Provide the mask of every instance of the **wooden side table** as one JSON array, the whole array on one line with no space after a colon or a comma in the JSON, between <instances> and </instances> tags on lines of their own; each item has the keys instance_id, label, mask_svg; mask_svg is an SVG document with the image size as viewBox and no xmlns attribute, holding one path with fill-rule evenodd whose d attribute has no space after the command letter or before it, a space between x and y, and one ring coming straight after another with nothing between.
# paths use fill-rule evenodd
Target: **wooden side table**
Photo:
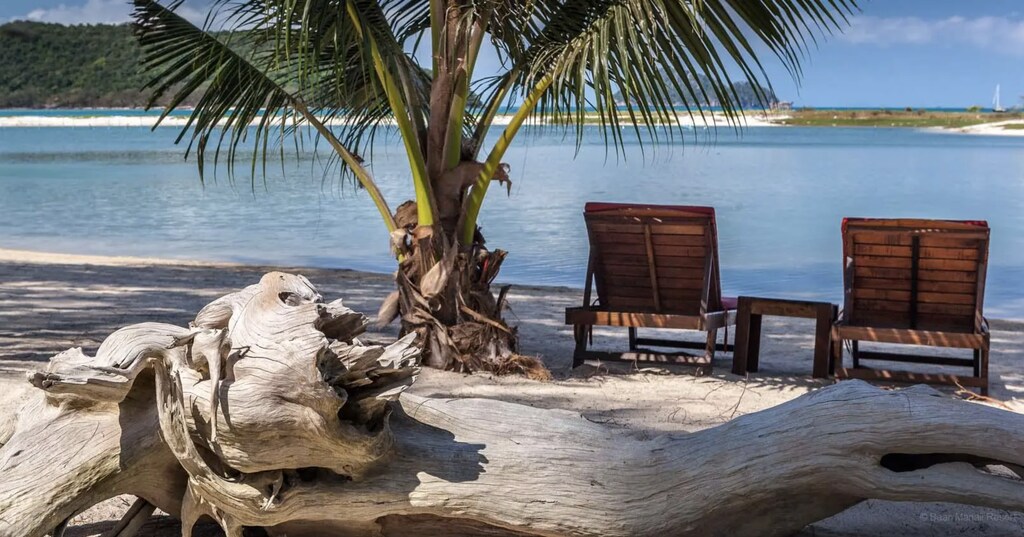
<instances>
[{"instance_id":1,"label":"wooden side table","mask_svg":"<svg viewBox=\"0 0 1024 537\"><path fill-rule=\"evenodd\" d=\"M834 372L833 365L829 363L829 352L831 328L837 317L838 309L836 305L826 302L807 301L743 296L738 298L737 327L732 373L739 375L758 371L762 315L816 319L815 341L812 378L826 378Z\"/></svg>"}]
</instances>

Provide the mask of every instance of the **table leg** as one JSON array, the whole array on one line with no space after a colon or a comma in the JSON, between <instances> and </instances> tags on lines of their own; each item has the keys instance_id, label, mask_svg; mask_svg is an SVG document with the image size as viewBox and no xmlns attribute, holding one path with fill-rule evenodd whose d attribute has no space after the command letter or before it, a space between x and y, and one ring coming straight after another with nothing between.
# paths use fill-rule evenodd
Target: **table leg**
<instances>
[{"instance_id":1,"label":"table leg","mask_svg":"<svg viewBox=\"0 0 1024 537\"><path fill-rule=\"evenodd\" d=\"M832 307L832 328L830 331L830 352L828 368L828 373L830 377L835 375L835 367L841 362L842 342L837 340L837 333L835 329L835 325L839 318L839 311L838 306L833 304ZM840 355L838 361L836 357L836 351L837 347Z\"/></svg>"},{"instance_id":2,"label":"table leg","mask_svg":"<svg viewBox=\"0 0 1024 537\"><path fill-rule=\"evenodd\" d=\"M747 371L748 349L750 315L751 309L749 301L741 297L738 303L737 309L736 330L734 342L732 373L741 376L745 375Z\"/></svg>"},{"instance_id":3,"label":"table leg","mask_svg":"<svg viewBox=\"0 0 1024 537\"><path fill-rule=\"evenodd\" d=\"M762 314L750 314L749 330L747 368L747 372L757 372L759 368L759 352L761 336Z\"/></svg>"},{"instance_id":4,"label":"table leg","mask_svg":"<svg viewBox=\"0 0 1024 537\"><path fill-rule=\"evenodd\" d=\"M829 374L829 360L831 333L831 327L833 323L833 308L830 304L817 307L814 355L812 373L812 378L828 378Z\"/></svg>"},{"instance_id":5,"label":"table leg","mask_svg":"<svg viewBox=\"0 0 1024 537\"><path fill-rule=\"evenodd\" d=\"M831 353L829 364L829 373L835 377L837 370L843 369L843 341L840 337L838 329L834 324L831 333L831 339L830 343Z\"/></svg>"},{"instance_id":6,"label":"table leg","mask_svg":"<svg viewBox=\"0 0 1024 537\"><path fill-rule=\"evenodd\" d=\"M573 362L572 367L575 368L584 364L587 347L588 326L582 325L577 325L579 324L573 326L575 344L573 356Z\"/></svg>"}]
</instances>

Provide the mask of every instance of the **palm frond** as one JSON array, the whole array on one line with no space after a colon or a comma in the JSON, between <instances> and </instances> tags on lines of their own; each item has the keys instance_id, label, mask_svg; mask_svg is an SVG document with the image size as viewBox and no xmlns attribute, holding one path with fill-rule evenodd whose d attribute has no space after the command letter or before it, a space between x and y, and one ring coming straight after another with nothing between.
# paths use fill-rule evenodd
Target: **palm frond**
<instances>
[{"instance_id":1,"label":"palm frond","mask_svg":"<svg viewBox=\"0 0 1024 537\"><path fill-rule=\"evenodd\" d=\"M488 156L466 203L461 239L468 244L475 233L477 218L494 169L528 114L554 119L575 130L577 150L581 144L588 108L594 108L607 147L624 150L620 110L624 110L639 143L644 141L644 133L657 142L664 125L683 127L673 95L686 96L683 113L693 119L704 114L712 95L734 127L742 117L741 104L733 83L735 70L754 87L762 107L768 103L761 84L771 86L754 46L763 46L776 55L796 78L800 76L799 62L817 34L834 32L857 7L856 0L495 0L489 30L510 68L493 82L483 120L473 137L479 142L486 133L487 117L493 114L511 91L524 100ZM696 76L708 77L710 92Z\"/></svg>"},{"instance_id":2,"label":"palm frond","mask_svg":"<svg viewBox=\"0 0 1024 537\"><path fill-rule=\"evenodd\" d=\"M490 31L511 67L503 86L522 96L546 78L550 85L538 104L537 115L575 128L579 144L583 126L590 121L584 112L591 109L611 145L622 147L622 127L628 125L642 142L641 132L656 140L665 125L679 125L684 117L700 119L707 112L705 103L714 102L735 126L743 114L735 83L749 81L762 107L767 106L767 93L761 88L772 88L759 57L765 49L778 58L797 80L800 75L800 61L820 36L836 31L857 8L855 0L563 0L497 1ZM695 82L699 76L711 81L708 87ZM678 95L688 98L684 103L672 102ZM496 89L490 95L501 95Z\"/></svg>"},{"instance_id":3,"label":"palm frond","mask_svg":"<svg viewBox=\"0 0 1024 537\"><path fill-rule=\"evenodd\" d=\"M233 165L235 154L247 137L250 123L258 125L252 134L254 147L260 147L279 125L271 122L278 117L283 124L288 121L291 95L284 87L284 82L276 80L251 64L235 49L241 45L233 41L230 33L218 37L201 30L173 11L180 2L165 7L152 0L135 0L135 31L144 52L143 68L155 75L153 79L144 89L151 90L150 106L169 95L169 102L160 118L160 122L184 100L197 92L201 95L185 127L178 136L178 143L190 134L189 151L196 150L202 178L206 150L210 141L215 141L217 149L226 144L229 165ZM219 156L219 149L215 154L215 163Z\"/></svg>"},{"instance_id":4,"label":"palm frond","mask_svg":"<svg viewBox=\"0 0 1024 537\"><path fill-rule=\"evenodd\" d=\"M389 21L397 42L403 45L413 45L413 52L415 52L415 41L419 40L430 27L430 0L380 0L379 5L385 19ZM414 43L408 43L411 39Z\"/></svg>"},{"instance_id":5,"label":"palm frond","mask_svg":"<svg viewBox=\"0 0 1024 537\"><path fill-rule=\"evenodd\" d=\"M270 73L280 73L287 77L290 89L301 95L317 115L326 122L340 120L335 129L343 144L364 156L372 151L372 141L380 129L390 127L395 119L392 103L389 99L375 62L380 59L389 76L399 81L403 94L403 108L418 136L425 137L426 98L429 91L430 78L401 47L379 2L364 0L220 0L215 8L226 25L237 29L251 41L251 47L260 53L256 66ZM358 14L358 20L353 20L352 13Z\"/></svg>"},{"instance_id":6,"label":"palm frond","mask_svg":"<svg viewBox=\"0 0 1024 537\"><path fill-rule=\"evenodd\" d=\"M165 6L154 0L134 0L134 23L136 35L143 50L143 68L154 76L145 89L151 90L150 107L167 95L169 101L160 117L160 122L187 97L199 94L198 100L178 138L179 142L188 137L190 153L194 148L202 178L208 150L212 147L214 166L223 158L232 174L240 149L252 143L251 169L254 183L258 162L265 166L272 139L280 144L300 126L307 125L315 130L316 138L325 137L342 161L344 170L351 172L374 200L389 226L394 227L390 211L357 154L343 142L309 108L320 104L314 99L325 99L326 87L321 78L308 77L280 61L276 50L267 48L258 30L212 33L196 26L173 11L181 2ZM363 114L356 119L371 123L389 115L373 98L368 79L349 72L345 82L363 89L362 100L359 92L351 91L331 110L337 110L361 100ZM238 20L257 21L257 12L237 9L231 14Z\"/></svg>"}]
</instances>

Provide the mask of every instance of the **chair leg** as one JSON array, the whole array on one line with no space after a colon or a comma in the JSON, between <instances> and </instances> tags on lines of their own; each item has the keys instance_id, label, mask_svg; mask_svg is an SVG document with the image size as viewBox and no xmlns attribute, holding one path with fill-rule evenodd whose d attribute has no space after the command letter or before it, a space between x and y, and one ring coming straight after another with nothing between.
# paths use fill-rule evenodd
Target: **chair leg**
<instances>
[{"instance_id":1,"label":"chair leg","mask_svg":"<svg viewBox=\"0 0 1024 537\"><path fill-rule=\"evenodd\" d=\"M981 376L981 349L973 349L973 361L974 359L973 368L973 374L976 378Z\"/></svg>"},{"instance_id":2,"label":"chair leg","mask_svg":"<svg viewBox=\"0 0 1024 537\"><path fill-rule=\"evenodd\" d=\"M633 351L637 350L637 342L636 344L637 336L637 329L634 327L629 327L628 330L629 346L629 350Z\"/></svg>"},{"instance_id":3,"label":"chair leg","mask_svg":"<svg viewBox=\"0 0 1024 537\"><path fill-rule=\"evenodd\" d=\"M987 345L984 348L980 349L980 370L979 375L983 382L983 383L980 389L981 395L988 396L989 392L989 373L988 369L989 355L989 349Z\"/></svg>"},{"instance_id":4,"label":"chair leg","mask_svg":"<svg viewBox=\"0 0 1024 537\"><path fill-rule=\"evenodd\" d=\"M859 341L853 340L851 343L851 349L852 366L855 370L860 367L859 358Z\"/></svg>"},{"instance_id":5,"label":"chair leg","mask_svg":"<svg viewBox=\"0 0 1024 537\"><path fill-rule=\"evenodd\" d=\"M575 368L583 365L585 358L585 353L587 348L588 334L590 327L585 325L574 325L573 327L575 344L573 356L573 362L572 367Z\"/></svg>"}]
</instances>

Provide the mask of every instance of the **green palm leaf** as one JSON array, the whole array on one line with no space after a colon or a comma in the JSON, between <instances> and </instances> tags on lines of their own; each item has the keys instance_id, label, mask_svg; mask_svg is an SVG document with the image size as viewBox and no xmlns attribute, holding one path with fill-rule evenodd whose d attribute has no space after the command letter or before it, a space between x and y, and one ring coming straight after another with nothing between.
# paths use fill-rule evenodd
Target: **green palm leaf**
<instances>
[{"instance_id":1,"label":"green palm leaf","mask_svg":"<svg viewBox=\"0 0 1024 537\"><path fill-rule=\"evenodd\" d=\"M578 148L586 125L597 120L608 146L621 151L627 126L641 142L676 136L686 121L706 119L707 103L716 103L734 127L743 118L736 82L747 81L765 107L771 86L761 59L766 53L776 56L794 77L800 78L800 61L819 38L839 29L857 8L855 0L471 0L452 3L432 0L218 0L213 18L236 30L219 33L193 26L153 0L134 0L140 39L146 52L146 68L154 74L154 99L169 95L172 108L194 92L201 96L186 129L202 163L208 147L214 147L215 163L223 150L232 164L243 142L254 142L253 172L260 154L264 162L272 136L284 137L302 125L312 125L338 152L343 173L354 172L361 183L372 183L357 154L372 151L374 136L396 124L409 156L421 224L433 222L432 184L456 164L466 146L476 153L503 103L524 103L489 154L466 210L462 237L470 237L490 177L523 122L546 119L574 130ZM472 80L473 64L485 32L507 69L497 76ZM438 77L420 67L409 51L429 37ZM478 104L467 100L469 84L482 98Z\"/></svg>"},{"instance_id":2,"label":"green palm leaf","mask_svg":"<svg viewBox=\"0 0 1024 537\"><path fill-rule=\"evenodd\" d=\"M144 68L155 77L146 87L152 90L150 105L168 95L169 102L160 118L160 122L188 96L199 93L200 97L179 136L178 142L189 136L189 149L195 148L201 176L210 142L214 144L213 164L219 162L223 148L230 172L244 143L253 144L252 164L253 182L260 157L265 166L270 141L275 138L279 142L301 125L307 125L328 141L345 166L367 190L391 229L394 225L390 211L360 158L310 111L307 96L320 96L325 89L319 84L300 85L301 79L295 71L275 66L276 54L261 48L265 43L254 37L254 32L215 34L197 27L173 11L181 2L166 7L153 0L134 0L134 15L136 34L144 53ZM367 97L362 116L357 118L356 128L383 116L379 104ZM235 11L234 17L247 16L241 11Z\"/></svg>"},{"instance_id":3,"label":"green palm leaf","mask_svg":"<svg viewBox=\"0 0 1024 537\"><path fill-rule=\"evenodd\" d=\"M511 67L504 82L510 94L527 95L545 76L551 79L538 105L537 116L577 128L577 141L587 120L583 111L592 109L610 144L621 146L622 113L639 137L641 127L656 140L664 125L679 125L681 118L671 97L677 95L697 97L684 105L683 115L698 119L704 115L703 102L718 102L724 115L735 124L743 114L734 84L741 79L750 83L763 107L770 103L761 88L771 86L757 51L766 51L777 57L795 78L800 76L800 60L817 39L838 29L857 8L855 0L777 0L753 2L746 0L537 0L526 2L512 0L496 2L491 32ZM693 82L697 74L711 81L709 89ZM488 95L501 95L496 89Z\"/></svg>"},{"instance_id":4,"label":"green palm leaf","mask_svg":"<svg viewBox=\"0 0 1024 537\"><path fill-rule=\"evenodd\" d=\"M736 74L753 85L763 106L767 104L761 85L771 86L755 47L763 47L780 59L794 77L800 77L800 60L819 35L836 31L857 8L855 0L495 0L489 30L510 69L492 84L484 118L473 138L479 144L489 127L486 120L509 95L518 95L529 109L518 112L515 119L545 118L575 129L578 150L588 118L586 111L592 108L608 146L624 150L622 109L638 141L682 132L683 122L672 95L697 96L683 104L685 117L706 120L704 102L717 101L729 122L736 127L743 116L735 86ZM461 235L464 242L473 236L477 218L492 174L521 124L514 119L488 155L486 165L472 191ZM698 74L710 79L710 91L693 82Z\"/></svg>"}]
</instances>

